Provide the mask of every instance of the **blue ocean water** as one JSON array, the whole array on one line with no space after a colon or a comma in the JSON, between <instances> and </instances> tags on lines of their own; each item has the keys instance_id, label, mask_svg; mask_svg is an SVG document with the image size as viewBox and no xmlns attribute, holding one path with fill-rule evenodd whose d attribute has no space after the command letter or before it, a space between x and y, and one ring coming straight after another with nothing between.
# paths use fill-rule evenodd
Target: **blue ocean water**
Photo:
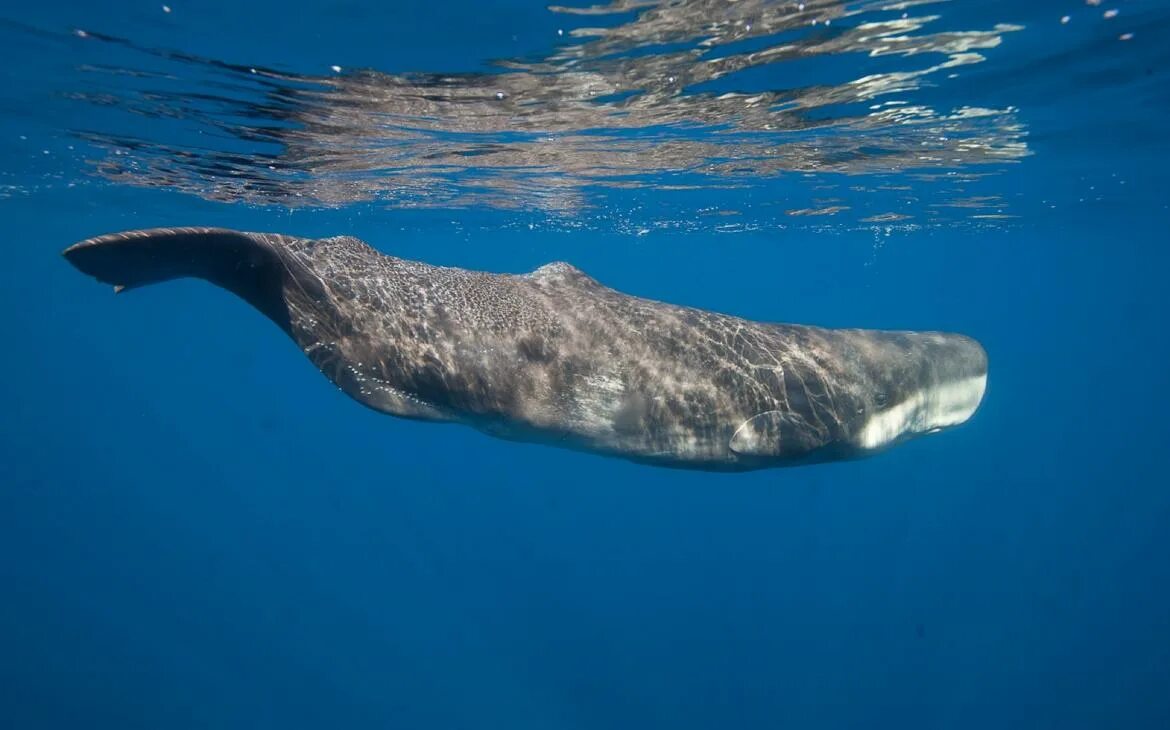
<instances>
[{"instance_id":1,"label":"blue ocean water","mask_svg":"<svg viewBox=\"0 0 1170 730\"><path fill-rule=\"evenodd\" d=\"M497 728L1170 728L1170 495L1164 478L1168 398L1166 120L1170 107L1170 3L1147 1L800 3L641 0L554 8L532 0L364 3L323 1L61 2L0 8L0 212L7 252L0 295L6 323L0 422L0 723L4 728ZM988 395L970 423L866 460L732 475L668 470L381 416L344 397L263 317L223 291L189 280L113 296L60 258L65 245L103 232L163 225L209 225L310 236L353 234L398 257L510 273L564 259L623 292L760 319L835 326L951 330L979 338L991 357Z\"/></svg>"}]
</instances>

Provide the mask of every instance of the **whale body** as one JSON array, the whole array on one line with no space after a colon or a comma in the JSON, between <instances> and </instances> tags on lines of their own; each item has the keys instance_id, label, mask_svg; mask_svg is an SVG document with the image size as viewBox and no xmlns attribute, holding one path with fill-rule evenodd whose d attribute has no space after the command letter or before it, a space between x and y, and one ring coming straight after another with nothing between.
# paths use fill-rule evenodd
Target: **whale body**
<instances>
[{"instance_id":1,"label":"whale body","mask_svg":"<svg viewBox=\"0 0 1170 730\"><path fill-rule=\"evenodd\" d=\"M855 458L875 453L907 439L964 423L977 411L985 391L988 365L985 350L971 337L949 333L825 328L762 322L630 296L607 287L567 263L550 263L526 274L495 274L425 264L382 254L354 237L318 239L210 228L164 228L103 235L72 245L63 254L77 269L122 291L181 277L199 277L238 295L282 328L321 371L345 393L366 406L398 417L461 423L502 438L551 444L671 467L736 471Z\"/></svg>"}]
</instances>

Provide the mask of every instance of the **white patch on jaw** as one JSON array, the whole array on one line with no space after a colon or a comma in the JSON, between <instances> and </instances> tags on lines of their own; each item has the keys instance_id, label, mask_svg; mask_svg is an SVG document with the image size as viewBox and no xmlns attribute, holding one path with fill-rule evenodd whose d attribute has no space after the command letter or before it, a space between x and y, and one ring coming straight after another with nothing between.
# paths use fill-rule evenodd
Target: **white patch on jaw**
<instances>
[{"instance_id":1,"label":"white patch on jaw","mask_svg":"<svg viewBox=\"0 0 1170 730\"><path fill-rule=\"evenodd\" d=\"M857 445L866 449L877 449L892 442L902 435L908 433L927 433L963 423L971 417L979 406L985 391L987 375L986 374L939 385L917 392L905 400L872 416L859 432L856 438Z\"/></svg>"}]
</instances>

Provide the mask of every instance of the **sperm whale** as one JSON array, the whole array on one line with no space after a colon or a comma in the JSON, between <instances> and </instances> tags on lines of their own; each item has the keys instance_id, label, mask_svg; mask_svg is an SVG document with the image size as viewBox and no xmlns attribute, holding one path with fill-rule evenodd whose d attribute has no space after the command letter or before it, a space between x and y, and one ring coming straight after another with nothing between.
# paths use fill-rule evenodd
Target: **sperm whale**
<instances>
[{"instance_id":1,"label":"sperm whale","mask_svg":"<svg viewBox=\"0 0 1170 730\"><path fill-rule=\"evenodd\" d=\"M974 415L985 393L988 363L984 349L973 338L952 333L825 328L762 322L627 295L605 286L569 264L556 262L522 274L497 274L430 265L383 254L354 237L316 238L193 227L129 231L90 238L65 249L64 257L79 270L122 291L181 277L199 277L238 295L283 329L322 373L353 399L381 412L407 418L465 424L501 438L545 443L670 467L735 471L863 457L910 438L961 424Z\"/></svg>"}]
</instances>

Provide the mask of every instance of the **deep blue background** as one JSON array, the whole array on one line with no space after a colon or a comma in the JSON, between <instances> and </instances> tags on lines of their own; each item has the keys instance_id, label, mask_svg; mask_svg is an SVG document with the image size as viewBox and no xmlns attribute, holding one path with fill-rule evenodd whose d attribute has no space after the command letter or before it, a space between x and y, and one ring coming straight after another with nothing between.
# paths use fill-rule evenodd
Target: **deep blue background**
<instances>
[{"instance_id":1,"label":"deep blue background","mask_svg":"<svg viewBox=\"0 0 1170 730\"><path fill-rule=\"evenodd\" d=\"M0 311L5 311L0 395L0 726L18 728L392 727L397 728L1170 727L1170 496L1165 477L1168 336L1165 143L1152 135L1167 111L1139 64L1100 58L1122 81L1075 87L1076 75L1019 60L1067 54L1038 29L1012 56L989 62L979 95L1022 105L1036 152L997 181L1023 216L1008 227L905 232L779 230L738 235L491 230L492 219L464 211L405 216L373 209L293 212L209 203L172 193L101 185L20 146L60 144L61 108L7 104L0 125L9 183L30 189L0 200L6 259L0 271ZM985 404L969 425L866 461L736 475L679 472L489 438L464 428L404 422L367 411L335 391L262 316L198 281L114 295L69 268L58 251L98 232L165 224L205 224L315 236L350 232L395 255L498 271L520 271L563 258L622 291L759 318L831 325L958 330L981 339L991 356L991 380ZM151 3L129 6L123 20L76 2L18 9L7 16L48 29L124 23L161 44L183 27L188 51L308 67L334 63L391 70L473 68L486 58L536 51L564 21L520 0L462 14L429 2L373 11L314 2L290 18L283 3L207 4L162 17ZM4 63L6 79L36 87L36 72L66 74L72 59ZM976 13L986 21L1014 20L1001 2ZM1043 22L1067 11L1052 3Z\"/></svg>"}]
</instances>

